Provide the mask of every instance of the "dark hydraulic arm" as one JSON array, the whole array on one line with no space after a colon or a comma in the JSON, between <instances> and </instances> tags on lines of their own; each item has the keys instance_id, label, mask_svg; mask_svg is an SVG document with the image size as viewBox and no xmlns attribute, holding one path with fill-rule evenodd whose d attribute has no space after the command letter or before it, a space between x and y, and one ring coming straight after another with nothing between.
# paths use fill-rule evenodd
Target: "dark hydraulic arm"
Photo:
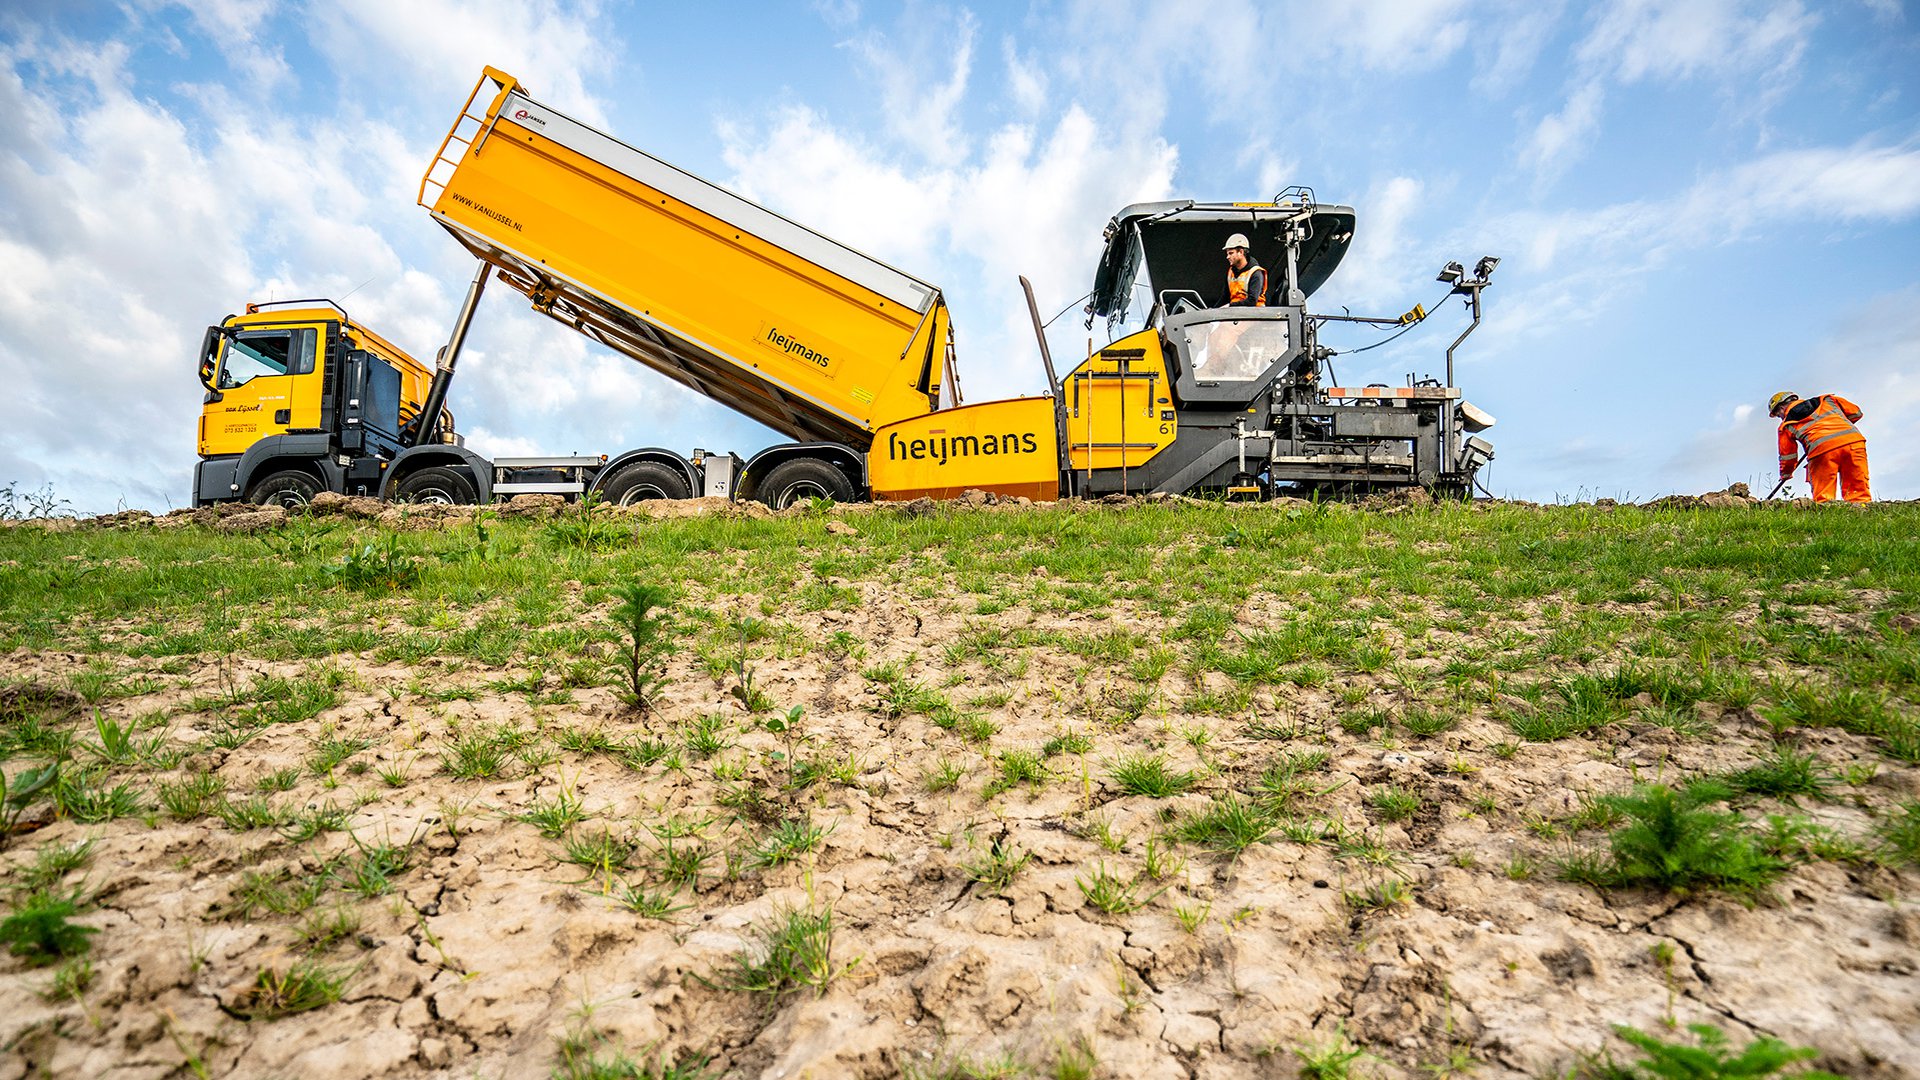
<instances>
[{"instance_id":1,"label":"dark hydraulic arm","mask_svg":"<svg viewBox=\"0 0 1920 1080\"><path fill-rule=\"evenodd\" d=\"M490 264L481 261L460 309L447 345L440 349L436 357L436 371L407 446L417 446L429 440L437 427L462 346L491 268Z\"/></svg>"}]
</instances>

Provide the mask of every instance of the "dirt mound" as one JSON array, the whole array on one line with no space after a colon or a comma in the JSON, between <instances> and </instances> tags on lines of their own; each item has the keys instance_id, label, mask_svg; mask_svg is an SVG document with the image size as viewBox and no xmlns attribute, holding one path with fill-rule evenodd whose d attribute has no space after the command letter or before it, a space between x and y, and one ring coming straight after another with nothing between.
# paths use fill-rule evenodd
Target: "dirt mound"
<instances>
[{"instance_id":1,"label":"dirt mound","mask_svg":"<svg viewBox=\"0 0 1920 1080\"><path fill-rule=\"evenodd\" d=\"M1641 505L1647 509L1695 509L1706 508L1717 509L1759 506L1764 501L1753 497L1747 483L1736 483L1723 490L1696 495L1670 495Z\"/></svg>"}]
</instances>

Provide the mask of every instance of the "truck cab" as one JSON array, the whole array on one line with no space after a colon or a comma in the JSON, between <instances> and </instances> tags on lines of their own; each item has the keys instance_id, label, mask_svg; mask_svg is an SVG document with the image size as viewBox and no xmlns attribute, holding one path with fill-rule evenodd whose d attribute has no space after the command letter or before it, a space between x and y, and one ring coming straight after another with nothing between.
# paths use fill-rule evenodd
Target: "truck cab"
<instances>
[{"instance_id":1,"label":"truck cab","mask_svg":"<svg viewBox=\"0 0 1920 1080\"><path fill-rule=\"evenodd\" d=\"M379 494L387 465L403 448L405 431L416 422L432 373L401 349L351 319L332 301L301 300L274 304L253 304L205 330L197 368L205 393L199 424L194 494L196 506L238 499L301 506L323 489L352 494ZM443 438L453 438L451 416L442 416Z\"/></svg>"}]
</instances>

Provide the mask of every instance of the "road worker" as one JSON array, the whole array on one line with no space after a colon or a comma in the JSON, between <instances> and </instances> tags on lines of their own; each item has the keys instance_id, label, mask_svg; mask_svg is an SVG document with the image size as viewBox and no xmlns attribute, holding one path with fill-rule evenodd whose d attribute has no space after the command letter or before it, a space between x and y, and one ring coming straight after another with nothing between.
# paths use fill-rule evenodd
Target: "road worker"
<instances>
[{"instance_id":1,"label":"road worker","mask_svg":"<svg viewBox=\"0 0 1920 1080\"><path fill-rule=\"evenodd\" d=\"M1236 233L1228 238L1223 248L1228 266L1226 306L1266 306L1267 274L1250 256L1250 242L1244 234Z\"/></svg>"},{"instance_id":2,"label":"road worker","mask_svg":"<svg viewBox=\"0 0 1920 1080\"><path fill-rule=\"evenodd\" d=\"M1779 392L1770 399L1769 415L1780 420L1778 441L1781 481L1788 479L1799 459L1806 462L1806 476L1816 503L1834 500L1837 486L1847 502L1864 503L1871 501L1864 435L1854 425L1864 414L1855 404L1833 393L1803 400L1791 392Z\"/></svg>"},{"instance_id":3,"label":"road worker","mask_svg":"<svg viewBox=\"0 0 1920 1080\"><path fill-rule=\"evenodd\" d=\"M1215 323L1208 327L1205 346L1196 357L1196 376L1209 379L1251 379L1259 374L1254 359L1238 346L1246 327L1241 321L1235 320ZM1226 298L1223 307L1264 307L1266 302L1267 274L1250 256L1250 240L1244 234L1236 233L1228 237L1223 247L1228 266Z\"/></svg>"}]
</instances>

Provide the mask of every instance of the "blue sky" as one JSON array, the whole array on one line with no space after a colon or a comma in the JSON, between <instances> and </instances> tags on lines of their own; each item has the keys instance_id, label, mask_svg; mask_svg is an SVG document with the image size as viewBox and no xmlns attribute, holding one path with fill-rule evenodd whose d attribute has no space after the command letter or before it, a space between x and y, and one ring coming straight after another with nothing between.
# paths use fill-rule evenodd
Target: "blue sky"
<instances>
[{"instance_id":1,"label":"blue sky","mask_svg":"<svg viewBox=\"0 0 1920 1080\"><path fill-rule=\"evenodd\" d=\"M1488 487L1521 499L1630 498L1772 481L1774 445L1763 402L1774 389L1843 393L1863 406L1877 495L1920 498L1920 12L1894 0L1565 4L1495 0L1358 0L1344 4L1150 3L698 5L536 0L334 0L324 3L13 0L0 19L0 480L54 490L84 512L187 502L200 397L192 355L203 327L251 300L328 295L424 359L443 341L472 264L413 201L421 172L485 63L510 71L540 99L943 287L954 310L961 379L969 401L1040 390L1043 381L1015 276L1026 273L1051 312L1087 291L1106 219L1125 203L1162 198L1261 200L1294 183L1358 210L1355 249L1314 303L1391 316L1443 292L1432 276L1445 260L1501 255L1482 330L1463 348L1457 383L1497 419ZM481 453L614 452L639 444L755 450L775 436L528 312L515 293L494 289L484 300L450 404ZM1452 303L1419 331L1336 366L1348 385L1437 371L1464 314ZM1069 315L1049 334L1056 357L1084 352L1090 332ZM1325 343L1357 348L1371 331L1328 331Z\"/></svg>"}]
</instances>

